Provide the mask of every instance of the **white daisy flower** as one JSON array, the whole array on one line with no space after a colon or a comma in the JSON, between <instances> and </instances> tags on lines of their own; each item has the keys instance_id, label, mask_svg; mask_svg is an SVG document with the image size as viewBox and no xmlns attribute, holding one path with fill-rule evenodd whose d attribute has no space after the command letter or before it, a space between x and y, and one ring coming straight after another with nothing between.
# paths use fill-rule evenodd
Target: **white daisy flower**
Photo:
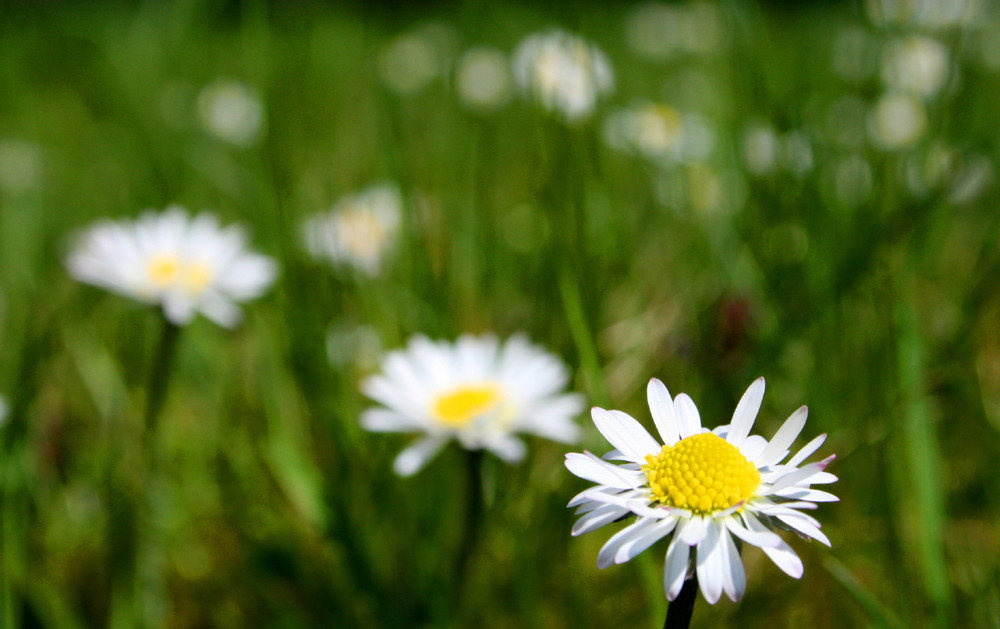
<instances>
[{"instance_id":1,"label":"white daisy flower","mask_svg":"<svg viewBox=\"0 0 1000 629\"><path fill-rule=\"evenodd\" d=\"M557 30L544 34L535 34L522 41L514 52L512 64L515 80L525 94L538 100L548 110L559 114L571 122L588 118L595 107L600 96L611 91L614 85L613 72L609 61L602 51L595 46L572 34Z\"/></svg>"},{"instance_id":2,"label":"white daisy flower","mask_svg":"<svg viewBox=\"0 0 1000 629\"><path fill-rule=\"evenodd\" d=\"M278 269L271 258L246 251L246 236L239 226L220 227L216 217L206 212L190 218L185 208L174 205L159 213L148 211L136 220L102 221L80 234L67 260L69 273L77 279L147 303L161 305L167 320L178 325L188 324L199 312L223 327L234 327L242 316L235 303L259 297L274 280Z\"/></svg>"},{"instance_id":3,"label":"white daisy flower","mask_svg":"<svg viewBox=\"0 0 1000 629\"><path fill-rule=\"evenodd\" d=\"M396 240L401 220L402 200L398 188L391 184L376 184L359 193L347 196L339 200L330 212L310 217L303 224L302 231L306 249L314 257L327 260L336 265L345 264L353 267L370 276L376 275L379 271L386 252Z\"/></svg>"},{"instance_id":4,"label":"white daisy flower","mask_svg":"<svg viewBox=\"0 0 1000 629\"><path fill-rule=\"evenodd\" d=\"M568 505L582 515L571 531L578 536L630 515L639 519L610 538L598 554L599 568L628 561L660 539L671 535L666 554L664 586L669 601L678 597L690 569L695 572L705 599L714 605L724 591L731 600L740 600L745 590L745 575L735 538L761 548L781 570L796 579L803 574L802 562L789 545L774 532L775 527L790 530L830 545L817 520L801 511L816 508L816 503L839 500L833 495L810 485L836 482L836 477L823 471L835 456L802 466L802 462L821 446L827 435L818 436L785 462L789 448L805 424L808 409L804 406L791 415L770 441L750 433L763 398L765 381L761 377L750 386L735 410L731 424L709 431L702 427L699 413L692 399L682 392L674 400L660 380L652 379L647 390L650 410L664 446L657 442L636 420L621 411L592 408L593 423L616 449L601 458L588 452L567 454L566 466L573 474L599 484L577 495ZM622 466L608 461L626 461Z\"/></svg>"},{"instance_id":5,"label":"white daisy flower","mask_svg":"<svg viewBox=\"0 0 1000 629\"><path fill-rule=\"evenodd\" d=\"M245 147L254 144L261 135L264 127L264 108L259 95L252 87L238 81L223 79L206 87L198 94L198 110L200 119L204 128L219 138L232 144Z\"/></svg>"},{"instance_id":6,"label":"white daisy flower","mask_svg":"<svg viewBox=\"0 0 1000 629\"><path fill-rule=\"evenodd\" d=\"M520 461L525 453L524 443L513 434L518 432L529 433L564 443L577 442L581 430L571 419L584 408L580 395L560 393L568 381L568 370L557 358L529 342L525 336L517 334L502 344L492 334L479 337L464 335L453 344L417 336L411 339L406 349L390 352L382 362L382 373L368 378L362 384L362 390L369 397L385 406L367 409L361 417L362 425L370 431L423 433L422 437L401 452L394 462L395 473L405 477L416 473L449 441L454 439L469 450L486 449L510 463Z\"/></svg>"}]
</instances>

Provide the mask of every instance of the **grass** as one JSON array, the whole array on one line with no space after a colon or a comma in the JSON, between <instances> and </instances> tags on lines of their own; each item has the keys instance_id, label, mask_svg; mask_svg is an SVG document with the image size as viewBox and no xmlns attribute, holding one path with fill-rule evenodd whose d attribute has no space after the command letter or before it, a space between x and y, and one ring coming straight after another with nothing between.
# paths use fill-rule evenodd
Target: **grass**
<instances>
[{"instance_id":1,"label":"grass","mask_svg":"<svg viewBox=\"0 0 1000 629\"><path fill-rule=\"evenodd\" d=\"M595 556L611 530L571 539L572 514L564 505L584 485L561 466L566 446L534 439L520 467L484 457L484 526L458 603L450 577L460 548L465 507L464 453L452 445L412 480L393 476L391 462L408 438L365 433L357 418L368 404L357 388L375 357L330 363L327 332L369 325L385 349L400 347L415 332L448 339L465 332L524 333L565 359L588 403L625 410L651 428L643 391L650 376L694 397L708 423L725 423L749 382L763 374L769 385L757 430L768 437L799 404L810 405L808 436L828 431L840 502L819 509L832 550L792 539L807 568L801 582L787 578L754 548L744 552L749 590L740 604L696 605L693 626L995 626L1000 624L1000 485L996 473L1000 354L996 188L975 189L975 163L993 169L997 144L995 71L982 47L999 24L993 15L944 29L868 21L862 9L837 5L677 5L678 21L708 10L722 36L717 49L688 48L661 62L638 57L624 34L631 5L529 6L326 7L305 3L178 3L126 6L13 3L0 8L0 386L12 410L0 433L0 618L9 627L210 627L413 626L554 627L657 626L664 614L659 545L630 563L598 572ZM142 447L144 416L159 394L150 383L162 327L159 312L71 281L63 264L70 234L103 217L129 217L176 202L248 226L255 248L278 259L282 275L268 296L246 305L244 325L230 332L201 319L179 331L150 452ZM398 36L431 25L450 61L471 45L488 45L509 53L523 36L559 23L600 44L615 66L617 89L590 122L568 127L517 97L493 114L464 109L447 73L410 95L395 94L381 79L380 53ZM298 223L343 195L384 179L401 187L407 207L403 237L383 274L369 280L308 259L299 243ZM845 95L871 108L883 94L877 60L887 41L918 32L948 46L950 82L926 102L927 131L910 147L887 151L865 137L868 122L830 113ZM700 160L666 166L606 146L602 124L608 113L643 99L701 115L716 142ZM197 119L197 93L221 77L235 78L258 90L266 113L265 131L252 147L236 147L207 133ZM743 159L743 131L760 120L809 139L811 167L752 173ZM834 71L839 35L851 27L862 34L869 74L848 79ZM601 435L581 416L587 450L604 451Z\"/></svg>"}]
</instances>

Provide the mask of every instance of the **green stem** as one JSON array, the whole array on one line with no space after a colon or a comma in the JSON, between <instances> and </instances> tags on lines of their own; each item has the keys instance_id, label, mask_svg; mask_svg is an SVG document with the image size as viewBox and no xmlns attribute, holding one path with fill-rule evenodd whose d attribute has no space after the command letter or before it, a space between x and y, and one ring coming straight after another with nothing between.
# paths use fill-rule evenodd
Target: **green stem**
<instances>
[{"instance_id":1,"label":"green stem","mask_svg":"<svg viewBox=\"0 0 1000 629\"><path fill-rule=\"evenodd\" d=\"M149 444L156 429L159 416L165 400L170 370L180 329L178 326L164 319L164 325L150 374L144 419L144 440Z\"/></svg>"},{"instance_id":2,"label":"green stem","mask_svg":"<svg viewBox=\"0 0 1000 629\"><path fill-rule=\"evenodd\" d=\"M479 540L484 509L484 504L482 488L482 472L483 450L467 450L465 459L467 482L467 493L466 510L463 535L456 564L454 593L460 597L467 591L467 582L471 560Z\"/></svg>"},{"instance_id":3,"label":"green stem","mask_svg":"<svg viewBox=\"0 0 1000 629\"><path fill-rule=\"evenodd\" d=\"M697 576L693 574L685 580L681 591L678 596L673 602L669 604L664 624L662 629L687 629L690 624L693 613L693 609L698 591L698 585Z\"/></svg>"}]
</instances>

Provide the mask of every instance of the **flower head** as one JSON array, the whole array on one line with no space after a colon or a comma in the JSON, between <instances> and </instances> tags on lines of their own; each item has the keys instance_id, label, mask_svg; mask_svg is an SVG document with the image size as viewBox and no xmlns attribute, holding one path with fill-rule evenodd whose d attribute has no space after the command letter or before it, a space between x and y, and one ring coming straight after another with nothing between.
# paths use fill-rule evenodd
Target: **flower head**
<instances>
[{"instance_id":1,"label":"flower head","mask_svg":"<svg viewBox=\"0 0 1000 629\"><path fill-rule=\"evenodd\" d=\"M91 227L80 235L67 260L69 273L80 281L102 287L145 303L162 305L165 317L172 323L182 325L189 323L199 311L223 327L234 327L242 315L234 302L249 300L262 294L274 279L277 270L272 258L246 251L246 236L238 225L221 228L216 217L205 212L191 218L180 206L172 206L160 213L149 211L135 220L103 221Z\"/></svg>"},{"instance_id":2,"label":"flower head","mask_svg":"<svg viewBox=\"0 0 1000 629\"><path fill-rule=\"evenodd\" d=\"M602 51L595 46L572 34L557 30L544 34L536 34L528 37L519 44L513 55L513 71L516 81L523 92L539 101L545 109L557 113L570 122L581 120L590 116L600 96L611 91L615 82L610 63Z\"/></svg>"},{"instance_id":3,"label":"flower head","mask_svg":"<svg viewBox=\"0 0 1000 629\"><path fill-rule=\"evenodd\" d=\"M402 210L402 202L399 190L392 184L377 184L359 193L347 196L338 201L330 212L308 218L303 225L303 235L307 251L315 257L327 260L334 264L347 264L371 276L378 274L385 253L395 240L398 232Z\"/></svg>"},{"instance_id":4,"label":"flower head","mask_svg":"<svg viewBox=\"0 0 1000 629\"><path fill-rule=\"evenodd\" d=\"M205 129L222 140L238 146L251 146L262 134L264 119L264 109L258 94L254 89L238 81L232 80L220 80L202 89L198 97L198 108L201 121Z\"/></svg>"},{"instance_id":5,"label":"flower head","mask_svg":"<svg viewBox=\"0 0 1000 629\"><path fill-rule=\"evenodd\" d=\"M678 596L692 565L706 600L714 605L724 592L735 602L745 593L745 575L735 539L761 548L782 571L797 579L803 574L802 561L774 530L779 527L830 545L817 520L801 511L838 498L810 485L836 482L837 478L823 470L835 457L802 466L802 462L824 443L825 434L813 440L786 461L790 446L806 423L807 409L803 406L791 415L770 441L750 433L764 395L763 377L749 387L736 409L731 423L709 431L702 427L698 410L691 398L682 393L673 399L660 380L651 379L647 391L652 418L664 443L660 444L634 419L621 411L591 410L596 427L616 449L601 458L587 452L567 454L566 466L573 474L599 484L579 494L568 504L582 515L573 528L573 536L586 533L629 515L639 516L637 521L612 536L597 555L599 568L628 561L660 539L669 536L663 584L669 601ZM620 466L608 461L626 461Z\"/></svg>"},{"instance_id":6,"label":"flower head","mask_svg":"<svg viewBox=\"0 0 1000 629\"><path fill-rule=\"evenodd\" d=\"M385 406L366 409L361 418L363 426L371 431L424 433L422 437L405 449L395 460L395 471L404 477L416 473L449 441L455 439L468 450L487 449L506 461L515 462L523 458L526 446L513 433L530 433L564 443L573 443L579 438L579 427L570 419L583 409L583 401L578 395L560 393L568 380L567 369L556 357L531 344L523 335L516 335L502 344L492 334L479 337L464 335L453 344L417 336L411 339L406 349L390 352L382 362L382 373L368 378L362 384L363 393Z\"/></svg>"}]
</instances>

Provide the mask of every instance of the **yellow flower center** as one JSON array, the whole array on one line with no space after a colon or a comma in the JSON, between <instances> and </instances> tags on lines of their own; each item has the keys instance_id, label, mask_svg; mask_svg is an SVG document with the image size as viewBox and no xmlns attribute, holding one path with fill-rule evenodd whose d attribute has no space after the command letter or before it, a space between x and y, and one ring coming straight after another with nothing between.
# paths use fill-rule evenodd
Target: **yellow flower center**
<instances>
[{"instance_id":1,"label":"yellow flower center","mask_svg":"<svg viewBox=\"0 0 1000 629\"><path fill-rule=\"evenodd\" d=\"M471 385L463 386L441 395L433 402L432 411L437 420L443 424L453 427L460 427L476 417L492 410L501 402L502 397L497 387L491 384Z\"/></svg>"},{"instance_id":2,"label":"yellow flower center","mask_svg":"<svg viewBox=\"0 0 1000 629\"><path fill-rule=\"evenodd\" d=\"M191 293L200 293L209 285L212 279L212 270L210 266L201 262L195 262L187 265L183 283L184 288Z\"/></svg>"},{"instance_id":3,"label":"yellow flower center","mask_svg":"<svg viewBox=\"0 0 1000 629\"><path fill-rule=\"evenodd\" d=\"M172 255L158 255L152 257L147 266L147 272L152 283L158 287L163 288L173 284L177 279L180 273L181 268L181 264L178 258Z\"/></svg>"},{"instance_id":4,"label":"yellow flower center","mask_svg":"<svg viewBox=\"0 0 1000 629\"><path fill-rule=\"evenodd\" d=\"M748 499L760 485L760 474L753 464L744 457L736 447L712 433L702 433L683 439L672 447L664 445L659 455L646 455L647 464L642 466L655 500L663 504L689 510L696 514L703 515L727 509Z\"/></svg>"}]
</instances>

